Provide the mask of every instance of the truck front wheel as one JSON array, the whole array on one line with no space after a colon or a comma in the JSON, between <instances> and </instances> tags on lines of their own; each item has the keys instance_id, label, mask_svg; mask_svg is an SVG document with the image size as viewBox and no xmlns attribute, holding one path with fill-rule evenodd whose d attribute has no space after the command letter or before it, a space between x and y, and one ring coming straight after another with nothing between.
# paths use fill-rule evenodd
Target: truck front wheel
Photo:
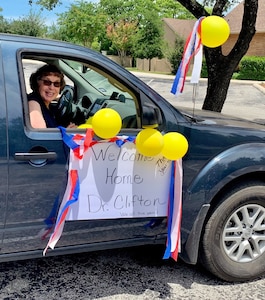
<instances>
[{"instance_id":1,"label":"truck front wheel","mask_svg":"<svg viewBox=\"0 0 265 300\"><path fill-rule=\"evenodd\" d=\"M202 239L201 248L201 260L207 269L218 277L226 281L244 281L256 278L265 272L265 184L261 182L256 182L251 184L241 186L236 188L224 197L218 206L207 221Z\"/></svg>"}]
</instances>

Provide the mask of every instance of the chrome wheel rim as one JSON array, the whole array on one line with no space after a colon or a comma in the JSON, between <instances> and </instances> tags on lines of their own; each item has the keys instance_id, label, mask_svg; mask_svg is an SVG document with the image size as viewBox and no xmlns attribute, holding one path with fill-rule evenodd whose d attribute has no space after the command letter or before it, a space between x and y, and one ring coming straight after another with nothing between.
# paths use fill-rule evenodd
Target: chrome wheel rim
<instances>
[{"instance_id":1,"label":"chrome wheel rim","mask_svg":"<svg viewBox=\"0 0 265 300\"><path fill-rule=\"evenodd\" d=\"M232 260L236 262L250 262L256 259L262 255L265 251L265 209L263 206L255 204L248 204L237 209L230 217L224 226L224 230L222 236L222 242L224 250L228 257Z\"/></svg>"}]
</instances>

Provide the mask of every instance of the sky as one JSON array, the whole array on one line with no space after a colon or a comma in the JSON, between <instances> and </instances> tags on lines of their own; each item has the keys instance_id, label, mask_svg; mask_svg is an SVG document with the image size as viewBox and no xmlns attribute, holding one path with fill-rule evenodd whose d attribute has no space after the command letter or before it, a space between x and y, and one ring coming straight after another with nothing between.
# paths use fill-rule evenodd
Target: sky
<instances>
[{"instance_id":1,"label":"sky","mask_svg":"<svg viewBox=\"0 0 265 300\"><path fill-rule=\"evenodd\" d=\"M9 19L14 19L23 18L23 17L28 15L31 11L34 13L39 13L40 11L40 6L35 5L31 6L28 4L28 0L1 0L0 5L2 9L1 15L6 19L11 20ZM57 18L56 13L61 13L66 11L69 6L70 8L70 4L75 2L76 1L66 0L62 0L63 5L58 5L53 11L49 11L45 9L41 12L41 15L47 24L51 24L56 21Z\"/></svg>"}]
</instances>

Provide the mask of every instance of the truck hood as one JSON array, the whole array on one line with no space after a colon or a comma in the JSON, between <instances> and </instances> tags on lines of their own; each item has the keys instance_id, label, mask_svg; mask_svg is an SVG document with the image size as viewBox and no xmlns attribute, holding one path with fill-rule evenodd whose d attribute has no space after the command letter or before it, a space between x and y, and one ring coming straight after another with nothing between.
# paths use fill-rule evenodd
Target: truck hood
<instances>
[{"instance_id":1,"label":"truck hood","mask_svg":"<svg viewBox=\"0 0 265 300\"><path fill-rule=\"evenodd\" d=\"M252 121L237 117L216 112L215 112L204 110L180 107L178 107L178 109L185 117L193 122L200 124L211 125L216 125L232 127L237 127L251 129L265 130L265 118L264 120L258 119Z\"/></svg>"}]
</instances>

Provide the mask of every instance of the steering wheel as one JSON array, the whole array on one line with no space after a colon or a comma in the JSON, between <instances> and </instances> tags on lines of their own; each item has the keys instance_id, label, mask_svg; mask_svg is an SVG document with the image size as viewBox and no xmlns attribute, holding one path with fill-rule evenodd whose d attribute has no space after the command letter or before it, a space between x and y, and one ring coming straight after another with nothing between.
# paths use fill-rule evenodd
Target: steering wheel
<instances>
[{"instance_id":1,"label":"steering wheel","mask_svg":"<svg viewBox=\"0 0 265 300\"><path fill-rule=\"evenodd\" d=\"M68 115L72 112L71 105L73 101L73 90L71 86L67 85L66 85L62 91L61 94L60 98L58 100L56 107L58 117L62 117L66 115Z\"/></svg>"}]
</instances>

